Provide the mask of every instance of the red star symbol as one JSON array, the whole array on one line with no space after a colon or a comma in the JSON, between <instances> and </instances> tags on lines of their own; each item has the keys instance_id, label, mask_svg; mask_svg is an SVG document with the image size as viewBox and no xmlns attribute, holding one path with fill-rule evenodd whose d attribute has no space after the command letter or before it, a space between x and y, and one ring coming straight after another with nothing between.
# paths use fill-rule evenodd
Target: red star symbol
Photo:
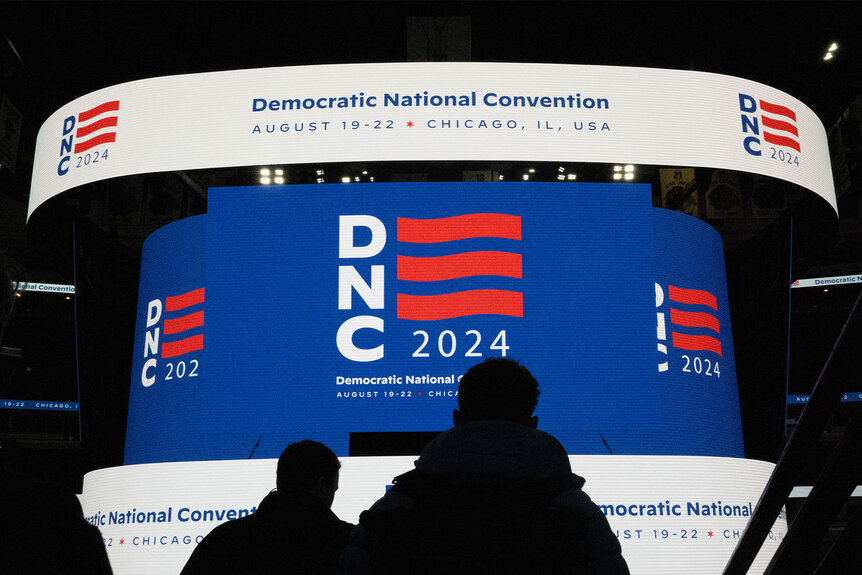
<instances>
[{"instance_id":1,"label":"red star symbol","mask_svg":"<svg viewBox=\"0 0 862 575\"><path fill-rule=\"evenodd\" d=\"M420 396L423 394L420 392L418 392L418 395Z\"/></svg>"},{"instance_id":2,"label":"red star symbol","mask_svg":"<svg viewBox=\"0 0 862 575\"><path fill-rule=\"evenodd\" d=\"M707 537L713 537L713 535L714 535L712 531L708 531L707 535L709 536Z\"/></svg>"},{"instance_id":3,"label":"red star symbol","mask_svg":"<svg viewBox=\"0 0 862 575\"><path fill-rule=\"evenodd\" d=\"M413 125L414 125L412 121L408 121L407 123L407 127L413 127Z\"/></svg>"},{"instance_id":4,"label":"red star symbol","mask_svg":"<svg viewBox=\"0 0 862 575\"><path fill-rule=\"evenodd\" d=\"M120 539L120 542L119 542L122 546L124 543L124 539Z\"/></svg>"}]
</instances>

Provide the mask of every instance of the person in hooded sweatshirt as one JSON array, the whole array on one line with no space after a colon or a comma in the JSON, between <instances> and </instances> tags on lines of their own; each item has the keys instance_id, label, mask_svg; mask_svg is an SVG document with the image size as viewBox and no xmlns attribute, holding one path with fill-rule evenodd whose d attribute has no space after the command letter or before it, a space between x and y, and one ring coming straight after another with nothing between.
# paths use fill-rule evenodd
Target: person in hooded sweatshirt
<instances>
[{"instance_id":1,"label":"person in hooded sweatshirt","mask_svg":"<svg viewBox=\"0 0 862 575\"><path fill-rule=\"evenodd\" d=\"M338 519L331 509L338 483L340 464L335 454L323 444L310 440L304 440L286 446L278 461L276 476L276 488L263 499L254 514L226 522L216 527L198 544L182 571L182 575L209 574L280 574L329 575L335 571L340 553L345 545L353 525Z\"/></svg>"},{"instance_id":2,"label":"person in hooded sweatshirt","mask_svg":"<svg viewBox=\"0 0 862 575\"><path fill-rule=\"evenodd\" d=\"M472 367L463 377L458 388L458 409L453 410L453 428L443 433L427 445L415 463L415 469L393 479L394 486L368 510L363 512L341 557L338 572L343 575L409 573L413 575L493 574L595 574L624 575L629 573L618 541L602 512L581 489L585 480L572 472L566 451L554 437L537 429L538 418L532 415L539 397L538 383L525 367L508 358L492 358Z\"/></svg>"}]
</instances>

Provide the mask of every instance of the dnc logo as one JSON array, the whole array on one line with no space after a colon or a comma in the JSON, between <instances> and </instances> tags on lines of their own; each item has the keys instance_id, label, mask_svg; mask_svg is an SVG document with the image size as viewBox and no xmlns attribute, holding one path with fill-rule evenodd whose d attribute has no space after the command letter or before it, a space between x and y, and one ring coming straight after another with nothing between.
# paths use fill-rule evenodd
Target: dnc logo
<instances>
[{"instance_id":1,"label":"dnc logo","mask_svg":"<svg viewBox=\"0 0 862 575\"><path fill-rule=\"evenodd\" d=\"M164 301L157 299L151 300L147 306L146 329L144 344L144 362L141 372L141 384L145 387L150 387L155 383L159 365L159 358L172 360L164 364L165 369L164 381L198 376L199 360L195 358L174 359L203 349L204 344L203 339L205 288L200 288L183 294L166 297ZM167 317L162 321L163 313ZM159 341L163 335L165 341Z\"/></svg>"},{"instance_id":2,"label":"dnc logo","mask_svg":"<svg viewBox=\"0 0 862 575\"><path fill-rule=\"evenodd\" d=\"M522 272L522 255L511 249L515 247L509 240L521 241L521 217L509 214L487 213L473 213L432 219L396 218L396 279L402 284L396 295L396 319L424 322L479 315L498 315L523 318L523 293L519 288ZM339 221L339 259L369 259L381 253L387 241L387 231L382 221L372 215L342 215ZM355 265L340 265L338 272L338 310L352 310L355 292L369 310L382 310L384 306L384 265L370 265L370 282L365 281ZM336 335L337 348L343 357L356 362L376 361L384 357L384 344L369 348L358 347L353 338L355 332L364 329L384 333L384 318L371 314L351 317L342 323ZM483 237L498 249L475 251L460 248L460 241ZM477 288L452 291L447 281L478 277ZM512 289L500 289L484 285L488 277L508 278ZM505 356L505 331L501 331L491 349L500 349ZM361 245L356 245L354 229L364 229L369 240ZM419 348L413 357L427 357ZM452 354L441 352L446 357Z\"/></svg>"},{"instance_id":3,"label":"dnc logo","mask_svg":"<svg viewBox=\"0 0 862 575\"><path fill-rule=\"evenodd\" d=\"M798 130L796 124L797 117L794 111L787 107L756 99L752 96L739 93L739 107L741 114L741 126L744 137L743 146L746 152L753 156L761 156L763 142L779 148L789 148L801 153ZM781 160L798 165L798 158L783 150L778 150L782 156ZM773 157L776 157L776 148L772 147Z\"/></svg>"},{"instance_id":4,"label":"dnc logo","mask_svg":"<svg viewBox=\"0 0 862 575\"><path fill-rule=\"evenodd\" d=\"M657 316L657 327L658 349L663 360L658 365L658 372L665 372L669 370L668 353L668 339L672 347L686 352L679 356L681 371L720 378L719 360L722 356L719 321L717 316L718 302L714 294L704 290L684 288L672 285L662 286L656 283L655 289ZM670 339L668 335L668 314L670 326Z\"/></svg>"},{"instance_id":5,"label":"dnc logo","mask_svg":"<svg viewBox=\"0 0 862 575\"><path fill-rule=\"evenodd\" d=\"M72 154L78 155L78 162L74 167L78 168L107 160L107 149L96 151L79 156L101 145L115 142L118 120L119 100L106 102L76 115L70 116L64 119L60 147L60 159L57 170L59 177L67 174L70 168Z\"/></svg>"}]
</instances>

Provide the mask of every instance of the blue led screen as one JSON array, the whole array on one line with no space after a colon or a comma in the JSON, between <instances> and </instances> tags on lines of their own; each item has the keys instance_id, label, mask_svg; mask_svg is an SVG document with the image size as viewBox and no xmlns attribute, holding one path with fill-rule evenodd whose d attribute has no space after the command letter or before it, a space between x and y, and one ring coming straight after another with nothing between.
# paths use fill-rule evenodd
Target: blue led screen
<instances>
[{"instance_id":1,"label":"blue led screen","mask_svg":"<svg viewBox=\"0 0 862 575\"><path fill-rule=\"evenodd\" d=\"M743 452L721 239L710 226L692 217L651 207L649 185L532 182L296 185L209 189L208 214L167 225L148 239L143 260L125 463L210 459L277 457L288 442L311 437L347 456L351 432L440 431L450 427L458 377L482 359L505 355L526 364L540 382L539 428L554 434L570 453L671 454L743 457Z\"/></svg>"}]
</instances>

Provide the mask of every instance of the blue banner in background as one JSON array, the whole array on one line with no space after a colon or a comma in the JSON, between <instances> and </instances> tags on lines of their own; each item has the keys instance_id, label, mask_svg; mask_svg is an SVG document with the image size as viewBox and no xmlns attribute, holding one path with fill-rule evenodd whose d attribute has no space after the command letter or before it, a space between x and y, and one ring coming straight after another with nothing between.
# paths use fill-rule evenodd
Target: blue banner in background
<instances>
[{"instance_id":1,"label":"blue banner in background","mask_svg":"<svg viewBox=\"0 0 862 575\"><path fill-rule=\"evenodd\" d=\"M791 394L787 396L787 404L807 404L809 401L811 396L807 394ZM862 392L851 392L843 394L840 402L858 402L862 401Z\"/></svg>"},{"instance_id":2,"label":"blue banner in background","mask_svg":"<svg viewBox=\"0 0 862 575\"><path fill-rule=\"evenodd\" d=\"M558 437L569 453L664 454L743 456L743 451L721 240L709 225L688 216L651 207L649 186L628 184L492 183L415 183L244 187L209 189L208 214L159 229L145 245L125 463L246 458L261 438L254 457L277 457L288 442L306 438L319 440L347 456L350 432L437 431L450 427L459 377L472 365L489 357L509 356L524 363L540 381L539 427Z\"/></svg>"},{"instance_id":3,"label":"blue banner in background","mask_svg":"<svg viewBox=\"0 0 862 575\"><path fill-rule=\"evenodd\" d=\"M185 331L203 338L203 326L177 331L181 325L169 323L169 319L186 316L181 311L166 311L185 294L194 294L204 287L204 256L207 215L201 215L174 222L157 230L147 239L143 248L125 451L125 463L136 463L167 461L190 461L208 459L206 442L200 437L200 401L206 389L200 363L203 350L194 350L182 355L171 355L171 344L183 340ZM202 312L202 303L190 308Z\"/></svg>"},{"instance_id":4,"label":"blue banner in background","mask_svg":"<svg viewBox=\"0 0 862 575\"><path fill-rule=\"evenodd\" d=\"M79 402L63 401L27 400L5 399L0 399L0 409L17 409L28 410L51 411L70 411L74 412L79 411Z\"/></svg>"}]
</instances>

